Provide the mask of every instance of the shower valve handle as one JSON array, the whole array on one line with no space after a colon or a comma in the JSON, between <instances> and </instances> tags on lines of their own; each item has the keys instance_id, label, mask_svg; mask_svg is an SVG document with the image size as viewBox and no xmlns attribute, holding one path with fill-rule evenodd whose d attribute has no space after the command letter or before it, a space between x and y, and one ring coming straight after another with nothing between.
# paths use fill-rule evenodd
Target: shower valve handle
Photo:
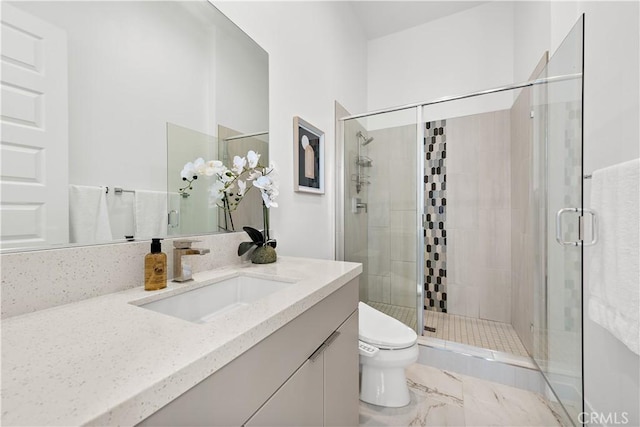
<instances>
[{"instance_id":1,"label":"shower valve handle","mask_svg":"<svg viewBox=\"0 0 640 427\"><path fill-rule=\"evenodd\" d=\"M368 207L367 203L363 203L360 198L352 197L351 202L352 202L351 211L352 213L356 214L360 213L358 209L363 209L366 214L368 211Z\"/></svg>"}]
</instances>

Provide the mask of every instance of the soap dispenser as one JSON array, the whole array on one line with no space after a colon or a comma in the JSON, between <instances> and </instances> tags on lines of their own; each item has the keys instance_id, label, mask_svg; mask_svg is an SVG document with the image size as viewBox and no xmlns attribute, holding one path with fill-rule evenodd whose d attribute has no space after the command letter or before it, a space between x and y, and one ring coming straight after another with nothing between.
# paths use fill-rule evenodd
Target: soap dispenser
<instances>
[{"instance_id":1,"label":"soap dispenser","mask_svg":"<svg viewBox=\"0 0 640 427\"><path fill-rule=\"evenodd\" d=\"M167 277L167 255L161 252L161 247L160 238L153 238L151 245L151 252L145 256L145 290L149 291L162 289L166 287Z\"/></svg>"}]
</instances>

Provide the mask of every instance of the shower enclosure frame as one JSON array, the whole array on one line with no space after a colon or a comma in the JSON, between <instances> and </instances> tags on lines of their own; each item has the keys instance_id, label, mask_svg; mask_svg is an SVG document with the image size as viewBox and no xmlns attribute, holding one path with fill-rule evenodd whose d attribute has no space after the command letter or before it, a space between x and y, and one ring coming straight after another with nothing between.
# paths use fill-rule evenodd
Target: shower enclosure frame
<instances>
[{"instance_id":1,"label":"shower enclosure frame","mask_svg":"<svg viewBox=\"0 0 640 427\"><path fill-rule=\"evenodd\" d=\"M424 107L455 101L524 88L582 78L582 72L564 75L540 78L528 81L460 95L439 98L432 101L408 104L338 118L336 153L336 171L338 178L336 193L336 216L335 220L336 228L336 236L341 236L335 240L336 260L344 260L344 220L345 208L344 203L345 181L344 172L345 168L343 155L344 147L344 123L348 120L359 119L394 112L415 109L416 124L418 128L416 142L416 155L418 160L416 178L419 183L423 181L425 160L423 154L424 128L421 124L423 119L422 112ZM421 336L424 329L424 262L416 262L416 308L417 312L416 333ZM415 229L417 237L415 246L417 254L422 253L424 246L424 239L423 230L427 215L423 212L416 216L417 220ZM416 185L416 205L424 207L424 188L420 185Z\"/></svg>"}]
</instances>

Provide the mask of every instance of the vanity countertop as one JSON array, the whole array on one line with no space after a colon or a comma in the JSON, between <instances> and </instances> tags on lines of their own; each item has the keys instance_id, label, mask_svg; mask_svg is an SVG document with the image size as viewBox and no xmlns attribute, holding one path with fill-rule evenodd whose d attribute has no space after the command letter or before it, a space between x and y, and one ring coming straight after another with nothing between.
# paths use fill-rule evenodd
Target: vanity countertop
<instances>
[{"instance_id":1,"label":"vanity countertop","mask_svg":"<svg viewBox=\"0 0 640 427\"><path fill-rule=\"evenodd\" d=\"M361 264L280 256L275 264L241 266L215 270L195 275L195 281L182 284L169 282L167 288L153 293L144 291L144 286L6 319L2 323L2 425L135 425L234 359L257 343L360 274L362 270ZM251 304L226 313L209 323L197 324L135 306L132 302L157 298L187 288L195 288L211 281L232 276L238 273L276 279L295 280L295 284Z\"/></svg>"}]
</instances>

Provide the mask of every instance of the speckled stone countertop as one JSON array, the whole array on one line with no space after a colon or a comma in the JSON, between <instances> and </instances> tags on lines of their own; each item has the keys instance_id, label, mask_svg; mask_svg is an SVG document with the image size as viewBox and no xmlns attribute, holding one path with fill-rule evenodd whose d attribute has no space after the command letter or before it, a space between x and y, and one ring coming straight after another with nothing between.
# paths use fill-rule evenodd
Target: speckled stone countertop
<instances>
[{"instance_id":1,"label":"speckled stone countertop","mask_svg":"<svg viewBox=\"0 0 640 427\"><path fill-rule=\"evenodd\" d=\"M52 426L57 425L135 425L219 369L312 306L363 272L360 264L279 256L277 263L262 266L252 265L218 269L194 275L195 281L182 284L168 282L168 288L150 293L139 287L2 320L2 425ZM248 305L225 313L209 323L197 324L136 306L141 303L206 285L239 274L276 279L295 280L295 284Z\"/></svg>"}]
</instances>

